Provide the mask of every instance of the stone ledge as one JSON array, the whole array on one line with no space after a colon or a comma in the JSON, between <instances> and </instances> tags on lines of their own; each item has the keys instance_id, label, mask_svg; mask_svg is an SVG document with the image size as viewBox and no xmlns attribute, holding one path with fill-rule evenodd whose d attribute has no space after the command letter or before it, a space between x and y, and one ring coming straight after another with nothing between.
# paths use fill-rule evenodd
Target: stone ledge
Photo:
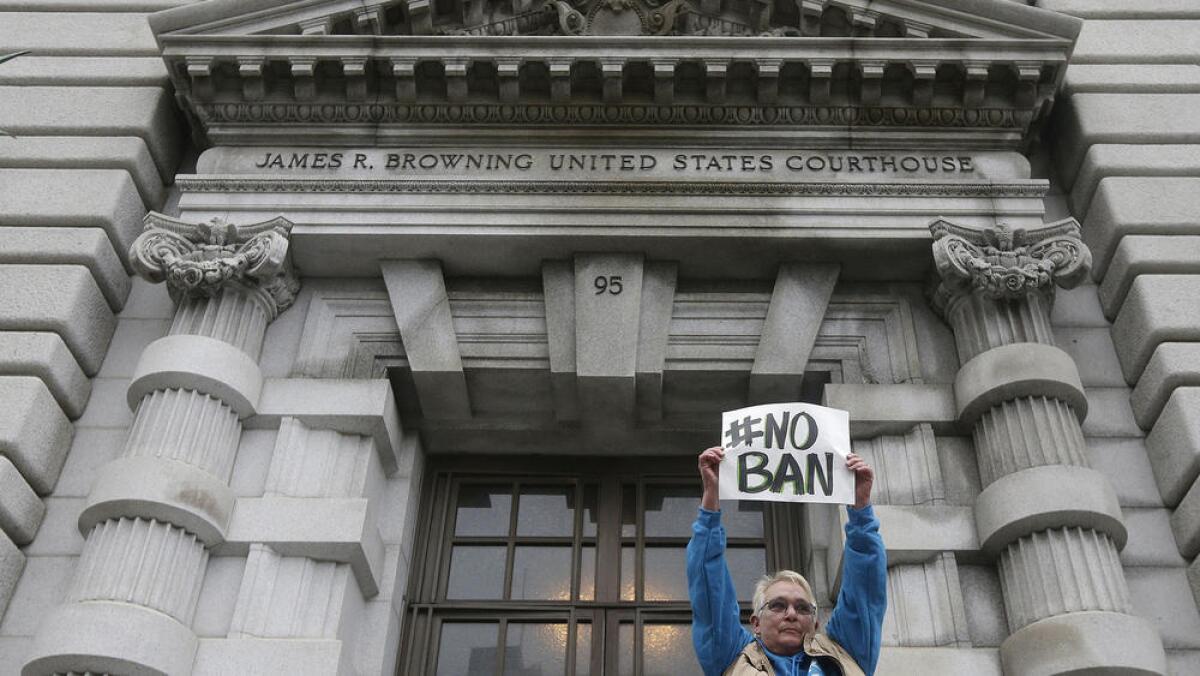
<instances>
[{"instance_id":1,"label":"stone ledge","mask_svg":"<svg viewBox=\"0 0 1200 676\"><path fill-rule=\"evenodd\" d=\"M1157 346L1131 395L1131 406L1136 420L1143 429L1157 428L1156 421L1176 389L1180 387L1200 385L1200 343L1163 343Z\"/></svg>"},{"instance_id":2,"label":"stone ledge","mask_svg":"<svg viewBox=\"0 0 1200 676\"><path fill-rule=\"evenodd\" d=\"M4 617L8 604L14 593L18 582L24 569L26 557L3 531L0 531L0 618Z\"/></svg>"},{"instance_id":3,"label":"stone ledge","mask_svg":"<svg viewBox=\"0 0 1200 676\"><path fill-rule=\"evenodd\" d=\"M279 673L294 676L347 676L357 673L352 666L353 659L344 649L343 641L330 639L243 639L226 638L222 639L201 639L191 676L225 676L236 673L253 674Z\"/></svg>"},{"instance_id":4,"label":"stone ledge","mask_svg":"<svg viewBox=\"0 0 1200 676\"><path fill-rule=\"evenodd\" d=\"M890 385L868 384L830 384L825 386L823 405L850 411L851 437L864 438L887 434L902 434L922 423L930 423L937 433L953 433L959 430L953 386L948 384L898 384Z\"/></svg>"},{"instance_id":5,"label":"stone ledge","mask_svg":"<svg viewBox=\"0 0 1200 676\"><path fill-rule=\"evenodd\" d=\"M130 246L142 230L146 210L128 171L112 169L0 169L0 226L15 226L24 230L48 228L100 228L106 233L117 258L127 267ZM69 186L71 199L62 199L65 186Z\"/></svg>"},{"instance_id":6,"label":"stone ledge","mask_svg":"<svg viewBox=\"0 0 1200 676\"><path fill-rule=\"evenodd\" d=\"M94 137L133 136L142 138L156 162L160 175L169 178L179 165L182 148L178 115L173 106L172 98L165 89L157 87L104 87L0 86L0 119L5 120L5 129L16 136L71 136Z\"/></svg>"},{"instance_id":7,"label":"stone ledge","mask_svg":"<svg viewBox=\"0 0 1200 676\"><path fill-rule=\"evenodd\" d=\"M906 676L922 674L955 674L977 676L1002 676L999 650L992 648L925 648L886 646L882 648L876 673L882 675Z\"/></svg>"},{"instance_id":8,"label":"stone ledge","mask_svg":"<svg viewBox=\"0 0 1200 676\"><path fill-rule=\"evenodd\" d=\"M1059 114L1056 133L1059 170L1066 191L1072 188L1084 158L1091 146L1097 144L1161 144L1168 145L1200 143L1200 94L1135 94L1079 93L1064 101ZM1147 125L1146 120L1154 120L1154 125Z\"/></svg>"},{"instance_id":9,"label":"stone ledge","mask_svg":"<svg viewBox=\"0 0 1200 676\"><path fill-rule=\"evenodd\" d=\"M1059 465L1048 465L1021 470L998 479L981 492L976 502L975 517L981 549L989 556L998 556L1005 547L1022 537L1046 529L1066 527L1079 527L1097 530L1111 537L1118 550L1123 549L1128 536L1116 494L1105 476L1099 472L1088 468Z\"/></svg>"},{"instance_id":10,"label":"stone ledge","mask_svg":"<svg viewBox=\"0 0 1200 676\"><path fill-rule=\"evenodd\" d=\"M197 335L169 335L153 341L141 354L127 392L127 402L132 412L136 411L144 397L156 391L172 389L192 390L214 397L227 405L243 420L254 415L263 387L263 377L256 361L240 349L224 341Z\"/></svg>"},{"instance_id":11,"label":"stone ledge","mask_svg":"<svg viewBox=\"0 0 1200 676\"><path fill-rule=\"evenodd\" d=\"M1145 65L1097 65L1073 64L1068 67L1064 82L1063 92L1068 96L1080 93L1200 93L1200 74L1194 66L1149 64Z\"/></svg>"},{"instance_id":12,"label":"stone ledge","mask_svg":"<svg viewBox=\"0 0 1200 676\"><path fill-rule=\"evenodd\" d=\"M131 288L131 280L105 231L99 228L17 227L0 227L0 264L66 264L81 265L88 268L112 310L117 313L124 305Z\"/></svg>"},{"instance_id":13,"label":"stone ledge","mask_svg":"<svg viewBox=\"0 0 1200 676\"><path fill-rule=\"evenodd\" d=\"M1141 618L1112 612L1086 611L1056 616L1033 622L1010 635L1001 646L1000 652L1004 673L1017 676L1053 674L1121 674L1125 676L1161 676L1167 673L1165 653L1157 631L1149 622Z\"/></svg>"},{"instance_id":14,"label":"stone ledge","mask_svg":"<svg viewBox=\"0 0 1200 676\"><path fill-rule=\"evenodd\" d=\"M1164 342L1187 342L1200 340L1200 327L1195 320L1200 314L1200 276L1184 275L1142 275L1135 279L1123 305L1112 326L1113 339L1126 381L1132 384L1137 383L1157 347Z\"/></svg>"},{"instance_id":15,"label":"stone ledge","mask_svg":"<svg viewBox=\"0 0 1200 676\"><path fill-rule=\"evenodd\" d=\"M0 43L9 51L29 50L42 55L112 55L157 56L158 49L145 14L140 13L82 12L61 13L53 11L4 12L4 21L0 23Z\"/></svg>"},{"instance_id":16,"label":"stone ledge","mask_svg":"<svg viewBox=\"0 0 1200 676\"><path fill-rule=\"evenodd\" d=\"M48 494L53 488L66 457L73 435L73 426L60 409L43 382L37 378L24 376L1 376L0 381L0 420L0 454L6 457L17 467L28 484L40 495Z\"/></svg>"},{"instance_id":17,"label":"stone ledge","mask_svg":"<svg viewBox=\"0 0 1200 676\"><path fill-rule=\"evenodd\" d=\"M244 422L246 429L278 428L282 417L295 417L311 429L328 429L344 433L365 435L373 438L385 474L390 476L397 470L403 432L390 383L386 380L290 379L265 379L255 416Z\"/></svg>"},{"instance_id":18,"label":"stone ledge","mask_svg":"<svg viewBox=\"0 0 1200 676\"><path fill-rule=\"evenodd\" d=\"M68 417L75 420L82 415L91 391L91 383L61 338L56 333L40 332L0 332L0 375L28 375L35 376L42 380Z\"/></svg>"},{"instance_id":19,"label":"stone ledge","mask_svg":"<svg viewBox=\"0 0 1200 676\"><path fill-rule=\"evenodd\" d=\"M1117 316L1127 296L1130 287L1138 276L1148 274L1185 274L1200 275L1200 236L1180 235L1163 236L1133 235L1122 238L1116 248L1106 275L1099 288L1101 302L1106 316L1111 320Z\"/></svg>"},{"instance_id":20,"label":"stone ledge","mask_svg":"<svg viewBox=\"0 0 1200 676\"><path fill-rule=\"evenodd\" d=\"M1152 145L1098 144L1092 146L1087 152L1070 195L1071 209L1081 221L1085 221L1099 182L1108 177L1200 177L1200 145Z\"/></svg>"},{"instance_id":21,"label":"stone ledge","mask_svg":"<svg viewBox=\"0 0 1200 676\"><path fill-rule=\"evenodd\" d=\"M1071 57L1072 63L1090 64L1103 63L1142 63L1165 64L1195 63L1200 55L1200 43L1195 39L1200 32L1200 21L1188 20L1200 17L1196 12L1191 17L1179 16L1177 11L1176 16L1139 16L1135 20L1091 18L1084 23Z\"/></svg>"},{"instance_id":22,"label":"stone ledge","mask_svg":"<svg viewBox=\"0 0 1200 676\"><path fill-rule=\"evenodd\" d=\"M152 12L188 4L195 0L0 0L0 11L9 12L13 11L98 12Z\"/></svg>"},{"instance_id":23,"label":"stone ledge","mask_svg":"<svg viewBox=\"0 0 1200 676\"><path fill-rule=\"evenodd\" d=\"M1078 17L1091 19L1114 18L1142 19L1147 18L1167 19L1172 18L1200 18L1200 7L1190 0L1144 0L1133 4L1125 0L1038 0L1037 5L1042 8Z\"/></svg>"},{"instance_id":24,"label":"stone ledge","mask_svg":"<svg viewBox=\"0 0 1200 676\"><path fill-rule=\"evenodd\" d=\"M190 629L167 615L135 604L103 601L64 604L48 613L34 639L22 676L47 676L64 672L75 673L89 672L123 674L189 674L197 648L197 639Z\"/></svg>"},{"instance_id":25,"label":"stone ledge","mask_svg":"<svg viewBox=\"0 0 1200 676\"><path fill-rule=\"evenodd\" d=\"M947 551L963 554L975 554L979 548L973 508L964 506L934 505L911 506L895 505L875 505L874 510L880 521L888 558L888 565L925 563L941 553Z\"/></svg>"},{"instance_id":26,"label":"stone ledge","mask_svg":"<svg viewBox=\"0 0 1200 676\"><path fill-rule=\"evenodd\" d=\"M984 351L963 364L956 376L954 389L959 421L969 426L994 406L1018 398L1047 396L1066 402L1081 422L1086 417L1088 405L1076 365L1069 355L1058 347L1034 343L1017 343L997 347Z\"/></svg>"},{"instance_id":27,"label":"stone ledge","mask_svg":"<svg viewBox=\"0 0 1200 676\"><path fill-rule=\"evenodd\" d=\"M17 545L27 545L32 542L45 513L45 506L17 469L8 458L0 455L0 527Z\"/></svg>"},{"instance_id":28,"label":"stone ledge","mask_svg":"<svg viewBox=\"0 0 1200 676\"><path fill-rule=\"evenodd\" d=\"M74 265L0 265L0 331L56 332L70 350L85 374L91 376L98 372L116 326L116 319L87 268Z\"/></svg>"},{"instance_id":29,"label":"stone ledge","mask_svg":"<svg viewBox=\"0 0 1200 676\"><path fill-rule=\"evenodd\" d=\"M1092 251L1094 261L1093 278L1099 282L1104 278L1116 250L1123 238L1130 235L1200 235L1200 226L1194 216L1200 211L1200 178L1134 177L1108 177L1099 181L1083 230L1083 239Z\"/></svg>"},{"instance_id":30,"label":"stone ledge","mask_svg":"<svg viewBox=\"0 0 1200 676\"><path fill-rule=\"evenodd\" d=\"M167 87L169 80L164 62L158 57L75 57L53 56L41 57L31 54L6 63L0 71L0 85L37 86L99 86Z\"/></svg>"},{"instance_id":31,"label":"stone ledge","mask_svg":"<svg viewBox=\"0 0 1200 676\"><path fill-rule=\"evenodd\" d=\"M42 137L22 138L0 137L0 168L92 169L124 169L133 179L146 208L159 208L166 196L164 181L143 139L128 136L107 138L77 138Z\"/></svg>"},{"instance_id":32,"label":"stone ledge","mask_svg":"<svg viewBox=\"0 0 1200 676\"><path fill-rule=\"evenodd\" d=\"M214 549L213 555L246 556L252 543L263 543L282 556L298 556L349 563L364 597L369 599L378 593L383 566L384 547L373 518L371 502L366 498L299 498L270 496L259 498L239 498L235 503L226 541Z\"/></svg>"}]
</instances>

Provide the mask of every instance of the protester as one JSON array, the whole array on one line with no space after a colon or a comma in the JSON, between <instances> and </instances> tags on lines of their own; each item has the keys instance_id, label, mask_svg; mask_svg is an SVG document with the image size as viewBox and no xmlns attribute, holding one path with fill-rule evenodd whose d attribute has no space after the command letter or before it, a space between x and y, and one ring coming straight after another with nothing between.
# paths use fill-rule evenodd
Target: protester
<instances>
[{"instance_id":1,"label":"protester","mask_svg":"<svg viewBox=\"0 0 1200 676\"><path fill-rule=\"evenodd\" d=\"M687 551L687 578L693 614L693 645L706 676L834 676L874 675L880 652L882 623L886 607L886 553L870 501L874 472L858 455L850 453L845 464L855 474L855 504L847 509L848 515L840 594L825 631L820 631L816 598L808 581L797 572L784 570L763 577L756 585L751 618L752 634L742 626L733 582L725 558L726 534L719 517L718 468L724 456L724 449L715 446L700 453L698 463L704 494Z\"/></svg>"}]
</instances>

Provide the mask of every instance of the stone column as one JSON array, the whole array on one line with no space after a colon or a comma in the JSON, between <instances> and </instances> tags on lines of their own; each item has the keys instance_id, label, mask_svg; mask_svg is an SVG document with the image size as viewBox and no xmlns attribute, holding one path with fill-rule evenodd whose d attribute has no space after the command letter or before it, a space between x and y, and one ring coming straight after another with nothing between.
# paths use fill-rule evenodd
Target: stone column
<instances>
[{"instance_id":1,"label":"stone column","mask_svg":"<svg viewBox=\"0 0 1200 676\"><path fill-rule=\"evenodd\" d=\"M941 279L932 302L953 327L962 364L954 384L959 420L973 431L983 489L976 504L976 521L982 551L997 560L1010 632L1000 650L1005 674L1025 675L1101 673L1106 667L1130 674L1164 674L1165 656L1158 634L1148 622L1134 615L1118 553L1128 538L1115 492L1106 477L1090 467L1080 422L1086 415L1087 402L1074 361L1055 345L1049 318L1055 284L1069 289L1083 279L1090 265L1090 253L1079 239L1079 224L1070 219L1033 229L967 228L939 220L931 224L934 260Z\"/></svg>"},{"instance_id":2,"label":"stone column","mask_svg":"<svg viewBox=\"0 0 1200 676\"><path fill-rule=\"evenodd\" d=\"M138 274L153 282L165 282L178 308L168 335L149 345L142 355L126 397L135 414L123 455L100 469L78 524L86 540L66 603L51 613L37 633L24 676L74 672L187 675L191 670L197 644L191 623L211 547L223 542L235 501L229 482L244 419L253 414L263 382L257 362L267 324L292 303L299 285L287 258L290 223L283 218L248 226L234 226L218 219L196 226L153 213L146 216L146 229L132 245L130 257Z\"/></svg>"}]
</instances>

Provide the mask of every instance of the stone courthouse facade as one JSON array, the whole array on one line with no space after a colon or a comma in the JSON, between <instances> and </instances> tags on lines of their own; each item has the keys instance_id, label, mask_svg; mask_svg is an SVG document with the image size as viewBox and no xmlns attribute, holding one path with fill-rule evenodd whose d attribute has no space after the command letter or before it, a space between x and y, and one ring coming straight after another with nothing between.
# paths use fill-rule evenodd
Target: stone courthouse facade
<instances>
[{"instance_id":1,"label":"stone courthouse facade","mask_svg":"<svg viewBox=\"0 0 1200 676\"><path fill-rule=\"evenodd\" d=\"M30 52L0 64L0 196L0 674L676 675L694 673L682 555L699 494L694 454L718 439L719 412L753 403L805 400L850 410L855 448L878 468L875 497L889 556L889 605L879 674L1200 674L1200 3L1174 0L79 0L0 0L0 54ZM839 587L844 513L834 508L726 505L730 558L747 618L752 579L779 566L806 572L826 614Z\"/></svg>"}]
</instances>

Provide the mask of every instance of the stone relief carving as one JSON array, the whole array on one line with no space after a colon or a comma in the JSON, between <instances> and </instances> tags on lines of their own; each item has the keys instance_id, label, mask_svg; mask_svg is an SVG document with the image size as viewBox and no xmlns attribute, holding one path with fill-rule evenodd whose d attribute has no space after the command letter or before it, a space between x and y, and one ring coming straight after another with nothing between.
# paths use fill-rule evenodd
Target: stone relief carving
<instances>
[{"instance_id":1,"label":"stone relief carving","mask_svg":"<svg viewBox=\"0 0 1200 676\"><path fill-rule=\"evenodd\" d=\"M145 230L130 247L131 264L139 275L153 283L166 282L171 297L178 302L184 298L214 297L230 283L260 290L273 301L275 315L294 303L299 284L288 258L288 238L292 224L282 217L251 225L239 226L218 218L199 224L188 223L152 211L145 218Z\"/></svg>"},{"instance_id":2,"label":"stone relief carving","mask_svg":"<svg viewBox=\"0 0 1200 676\"><path fill-rule=\"evenodd\" d=\"M942 307L952 294L973 291L994 299L1018 299L1038 290L1051 295L1055 285L1071 289L1084 278L1091 265L1091 253L1079 238L1080 230L1077 220L1069 218L1039 228L1013 229L1003 224L993 228L976 228L961 226L939 219L929 225L934 238L933 253L936 268L942 280L934 295L935 306Z\"/></svg>"}]
</instances>

